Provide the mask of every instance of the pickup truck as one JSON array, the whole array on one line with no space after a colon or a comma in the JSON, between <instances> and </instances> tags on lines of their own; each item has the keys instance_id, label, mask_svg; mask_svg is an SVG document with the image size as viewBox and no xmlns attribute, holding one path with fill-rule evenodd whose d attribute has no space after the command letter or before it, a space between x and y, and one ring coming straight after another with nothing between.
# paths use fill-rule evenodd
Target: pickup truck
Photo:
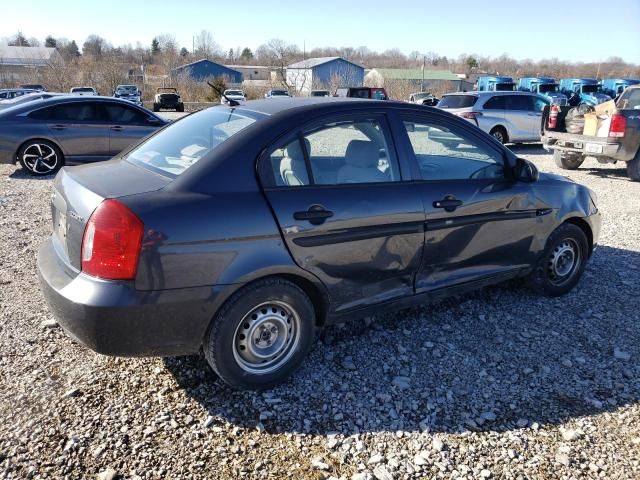
<instances>
[{"instance_id":1,"label":"pickup truck","mask_svg":"<svg viewBox=\"0 0 640 480\"><path fill-rule=\"evenodd\" d=\"M577 169L587 157L592 157L601 163L614 163L618 161L626 162L627 174L632 181L640 181L640 85L627 87L616 103L616 108L611 114L608 136L596 136L567 133L565 127L565 118L568 111L571 107L552 107L559 108L556 127L549 129L550 106L546 106L543 112L541 140L545 149L553 151L554 160L559 168L571 170Z\"/></svg>"}]
</instances>

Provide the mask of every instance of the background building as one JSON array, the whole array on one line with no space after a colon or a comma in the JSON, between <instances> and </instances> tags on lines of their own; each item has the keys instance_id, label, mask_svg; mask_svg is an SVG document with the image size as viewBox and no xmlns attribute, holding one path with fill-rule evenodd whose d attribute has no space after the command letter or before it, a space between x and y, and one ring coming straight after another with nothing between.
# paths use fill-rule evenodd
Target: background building
<instances>
[{"instance_id":1,"label":"background building","mask_svg":"<svg viewBox=\"0 0 640 480\"><path fill-rule=\"evenodd\" d=\"M362 86L364 78L364 67L339 57L320 57L307 59L287 66L286 77L287 83L296 93L307 94L314 89L329 89L332 93L336 88L343 87Z\"/></svg>"},{"instance_id":2,"label":"background building","mask_svg":"<svg viewBox=\"0 0 640 480\"><path fill-rule=\"evenodd\" d=\"M231 84L240 84L242 81L242 73L238 71L212 61L207 59L203 59L187 64L183 65L172 70L172 76L181 76L188 77L194 80L200 80L204 81L206 78L217 77L221 77L225 79L226 83Z\"/></svg>"},{"instance_id":3,"label":"background building","mask_svg":"<svg viewBox=\"0 0 640 480\"><path fill-rule=\"evenodd\" d=\"M13 86L16 84L30 82L35 79L37 80L39 73L54 63L62 62L62 58L55 48L14 46L0 45L0 84L7 86Z\"/></svg>"}]
</instances>

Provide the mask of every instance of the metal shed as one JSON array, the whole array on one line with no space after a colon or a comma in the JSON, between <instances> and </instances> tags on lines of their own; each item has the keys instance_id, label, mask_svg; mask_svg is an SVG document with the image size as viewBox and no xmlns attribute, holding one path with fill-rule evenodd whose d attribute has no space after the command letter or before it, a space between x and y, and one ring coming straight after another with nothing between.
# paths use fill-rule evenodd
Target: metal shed
<instances>
[{"instance_id":1,"label":"metal shed","mask_svg":"<svg viewBox=\"0 0 640 480\"><path fill-rule=\"evenodd\" d=\"M303 94L307 94L313 89L326 89L333 90L339 87L347 87L362 86L364 78L364 67L340 57L318 57L308 59L289 65L286 74L287 84L291 86L295 91Z\"/></svg>"},{"instance_id":2,"label":"metal shed","mask_svg":"<svg viewBox=\"0 0 640 480\"><path fill-rule=\"evenodd\" d=\"M238 84L242 82L242 73L207 59L203 59L187 64L183 65L172 70L172 76L179 76L181 75L188 76L196 80L202 80L208 77L224 77L228 83L236 83Z\"/></svg>"}]
</instances>

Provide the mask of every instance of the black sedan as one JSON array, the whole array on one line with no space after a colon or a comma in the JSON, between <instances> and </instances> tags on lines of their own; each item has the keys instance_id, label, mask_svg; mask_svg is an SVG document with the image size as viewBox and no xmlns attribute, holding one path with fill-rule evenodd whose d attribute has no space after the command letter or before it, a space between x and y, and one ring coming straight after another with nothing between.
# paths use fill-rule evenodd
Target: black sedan
<instances>
[{"instance_id":1,"label":"black sedan","mask_svg":"<svg viewBox=\"0 0 640 480\"><path fill-rule=\"evenodd\" d=\"M19 163L32 175L47 175L55 172L66 164L100 161L109 159L139 140L166 124L166 121L143 108L133 105L129 102L108 97L55 96L50 98L33 101L0 111L0 163Z\"/></svg>"},{"instance_id":2,"label":"black sedan","mask_svg":"<svg viewBox=\"0 0 640 480\"><path fill-rule=\"evenodd\" d=\"M329 323L440 298L521 276L535 291L548 296L564 295L577 284L599 237L600 219L593 191L562 177L543 173L464 120L433 108L394 102L310 98L254 101L240 107L214 107L183 118L108 162L65 169L56 176L52 203L53 233L39 251L38 268L45 296L58 321L70 335L97 352L123 356L192 354L202 348L212 368L228 384L243 388L264 388L284 380L301 362L312 345L317 329ZM459 137L450 149L428 137L437 130Z\"/></svg>"}]
</instances>

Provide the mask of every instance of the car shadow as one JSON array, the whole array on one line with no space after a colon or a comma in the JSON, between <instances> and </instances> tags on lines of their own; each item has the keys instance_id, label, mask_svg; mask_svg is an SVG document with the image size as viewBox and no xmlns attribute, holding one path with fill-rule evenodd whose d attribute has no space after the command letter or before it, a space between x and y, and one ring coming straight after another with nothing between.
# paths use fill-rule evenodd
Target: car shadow
<instances>
[{"instance_id":1,"label":"car shadow","mask_svg":"<svg viewBox=\"0 0 640 480\"><path fill-rule=\"evenodd\" d=\"M52 174L41 176L36 176L29 173L22 167L18 166L13 172L8 175L8 177L14 180L44 180L48 181L54 179L56 174Z\"/></svg>"},{"instance_id":2,"label":"car shadow","mask_svg":"<svg viewBox=\"0 0 640 480\"><path fill-rule=\"evenodd\" d=\"M548 155L550 153L543 148L541 143L524 143L520 144L511 144L507 145L507 148L517 155L541 156Z\"/></svg>"},{"instance_id":3,"label":"car shadow","mask_svg":"<svg viewBox=\"0 0 640 480\"><path fill-rule=\"evenodd\" d=\"M626 166L625 162L619 162L622 166L610 164L608 166L596 167L584 166L584 164L579 167L579 170L588 174L602 178L606 178L625 179L631 181L627 173Z\"/></svg>"},{"instance_id":4,"label":"car shadow","mask_svg":"<svg viewBox=\"0 0 640 480\"><path fill-rule=\"evenodd\" d=\"M268 433L289 432L321 434L338 433L346 435L374 431L402 432L421 431L459 433L465 431L506 431L521 428L535 428L614 410L640 402L640 316L634 299L640 278L640 252L600 246L595 252L578 287L564 297L552 298L537 296L525 288L522 281L514 281L434 304L379 316L372 321L356 319L346 324L327 327L302 367L284 384L265 392L237 391L228 387L211 372L203 356L164 358L164 363L184 391L208 411L211 424L229 424L246 428L264 427Z\"/></svg>"}]
</instances>

